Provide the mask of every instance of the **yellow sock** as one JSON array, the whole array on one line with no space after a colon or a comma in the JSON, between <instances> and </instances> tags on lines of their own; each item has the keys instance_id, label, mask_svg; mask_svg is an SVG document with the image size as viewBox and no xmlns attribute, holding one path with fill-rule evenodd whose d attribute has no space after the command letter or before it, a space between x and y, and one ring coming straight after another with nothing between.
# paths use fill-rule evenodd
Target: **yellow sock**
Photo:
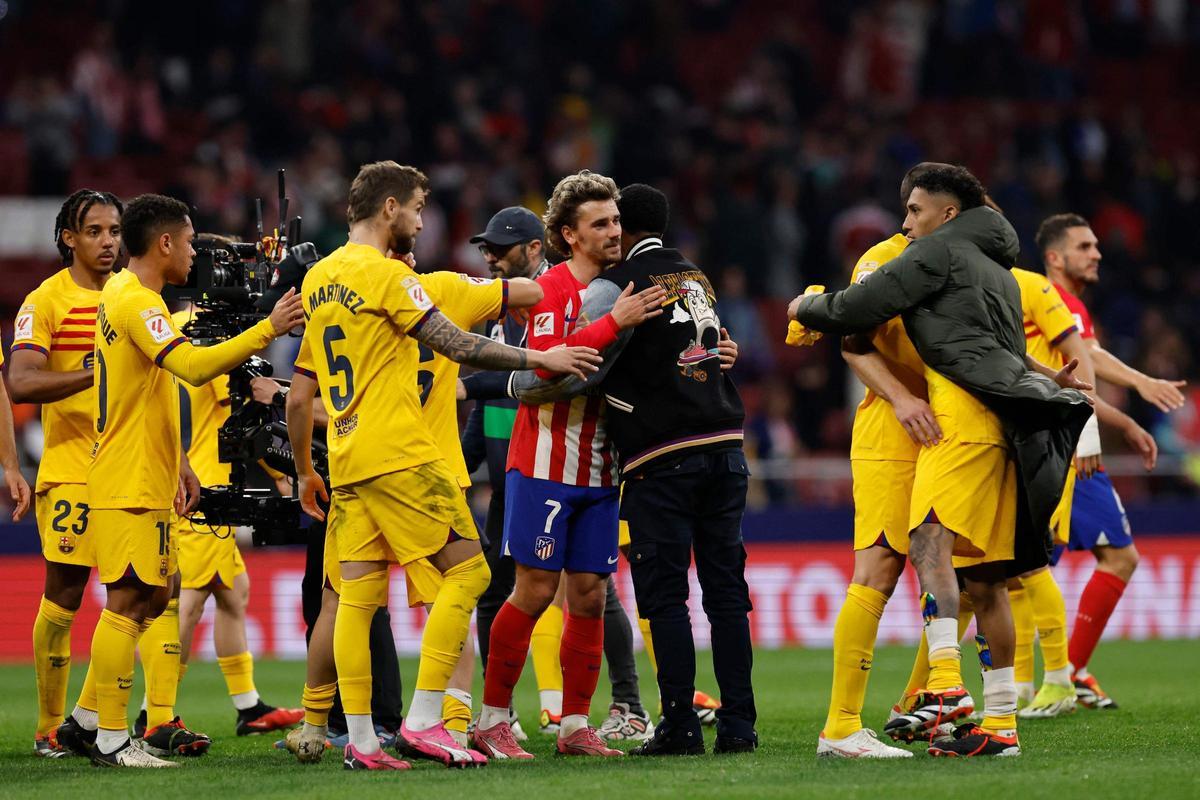
<instances>
[{"instance_id":1,"label":"yellow sock","mask_svg":"<svg viewBox=\"0 0 1200 800\"><path fill-rule=\"evenodd\" d=\"M448 689L443 698L442 717L447 730L467 733L472 714L471 703L471 695L465 691L454 689Z\"/></svg>"},{"instance_id":2,"label":"yellow sock","mask_svg":"<svg viewBox=\"0 0 1200 800\"><path fill-rule=\"evenodd\" d=\"M649 619L638 617L638 625L643 639L644 647L652 669L656 676L658 670L651 629Z\"/></svg>"},{"instance_id":3,"label":"yellow sock","mask_svg":"<svg viewBox=\"0 0 1200 800\"><path fill-rule=\"evenodd\" d=\"M563 691L563 681L560 657L560 650L564 621L564 612L561 608L552 604L543 613L536 623L531 635L530 646L537 687L539 691Z\"/></svg>"},{"instance_id":4,"label":"yellow sock","mask_svg":"<svg viewBox=\"0 0 1200 800\"><path fill-rule=\"evenodd\" d=\"M64 720L67 689L70 675L71 627L75 614L42 597L33 630L33 640L39 711L37 735L51 735Z\"/></svg>"},{"instance_id":5,"label":"yellow sock","mask_svg":"<svg viewBox=\"0 0 1200 800\"><path fill-rule=\"evenodd\" d=\"M446 570L443 580L425 626L422 638L421 654L415 686L416 691L445 691L459 659L469 630L470 618L480 596L486 589L490 581L491 574L483 555L480 553ZM343 704L347 700L343 690Z\"/></svg>"},{"instance_id":6,"label":"yellow sock","mask_svg":"<svg viewBox=\"0 0 1200 800\"><path fill-rule=\"evenodd\" d=\"M927 688L929 683L930 670L928 646L924 633L922 633L912 671L902 696L902 706L904 698L917 694ZM973 616L973 604L968 595L960 592L958 622L958 640L962 640Z\"/></svg>"},{"instance_id":7,"label":"yellow sock","mask_svg":"<svg viewBox=\"0 0 1200 800\"><path fill-rule=\"evenodd\" d=\"M181 661L179 665L178 682L181 684L186 675L189 667L187 663Z\"/></svg>"},{"instance_id":8,"label":"yellow sock","mask_svg":"<svg viewBox=\"0 0 1200 800\"><path fill-rule=\"evenodd\" d=\"M1015 632L1014 677L1017 684L1032 684L1035 678L1034 661L1034 612L1029 595L1025 588L1017 589L1010 588L1008 592Z\"/></svg>"},{"instance_id":9,"label":"yellow sock","mask_svg":"<svg viewBox=\"0 0 1200 800\"><path fill-rule=\"evenodd\" d=\"M159 617L148 621L139 647L146 683L147 730L168 722L175 718L174 710L179 682L179 668L181 649L179 629L178 599L172 599Z\"/></svg>"},{"instance_id":10,"label":"yellow sock","mask_svg":"<svg viewBox=\"0 0 1200 800\"><path fill-rule=\"evenodd\" d=\"M98 699L94 671L92 661L89 665L80 694L77 705L84 709L94 711L98 711Z\"/></svg>"},{"instance_id":11,"label":"yellow sock","mask_svg":"<svg viewBox=\"0 0 1200 800\"><path fill-rule=\"evenodd\" d=\"M822 734L829 739L840 739L850 735L862 728L861 715L880 619L888 599L884 594L866 586L849 584L847 595L835 624L833 642L833 685L828 714Z\"/></svg>"},{"instance_id":12,"label":"yellow sock","mask_svg":"<svg viewBox=\"0 0 1200 800\"><path fill-rule=\"evenodd\" d=\"M1014 732L1017 728L1017 721L1016 714L1008 714L1004 715L985 715L980 723L979 727L991 733L1003 733Z\"/></svg>"},{"instance_id":13,"label":"yellow sock","mask_svg":"<svg viewBox=\"0 0 1200 800\"><path fill-rule=\"evenodd\" d=\"M305 711L304 722L310 725L320 727L328 725L328 719L334 700L337 684L333 683L315 687L311 687L306 683L303 690L302 699L302 705Z\"/></svg>"},{"instance_id":14,"label":"yellow sock","mask_svg":"<svg viewBox=\"0 0 1200 800\"><path fill-rule=\"evenodd\" d=\"M90 670L93 674L99 717L99 728L107 730L124 730L128 727L127 709L130 692L133 682L135 654L141 629L139 624L128 618L105 609L101 613L92 640Z\"/></svg>"},{"instance_id":15,"label":"yellow sock","mask_svg":"<svg viewBox=\"0 0 1200 800\"><path fill-rule=\"evenodd\" d=\"M224 678L229 695L233 695L252 692L256 689L253 677L253 659L251 653L247 651L233 656L218 657L217 661Z\"/></svg>"},{"instance_id":16,"label":"yellow sock","mask_svg":"<svg viewBox=\"0 0 1200 800\"><path fill-rule=\"evenodd\" d=\"M1046 673L1065 670L1069 667L1066 609L1063 595L1051 571L1046 569L1022 580L1031 604ZM1065 680L1059 683L1069 683L1069 674Z\"/></svg>"},{"instance_id":17,"label":"yellow sock","mask_svg":"<svg viewBox=\"0 0 1200 800\"><path fill-rule=\"evenodd\" d=\"M376 611L387 600L388 582L386 569L351 580L343 578L334 632L334 655L343 706L347 715L367 715L371 713L372 676L370 659L369 634L372 619Z\"/></svg>"}]
</instances>

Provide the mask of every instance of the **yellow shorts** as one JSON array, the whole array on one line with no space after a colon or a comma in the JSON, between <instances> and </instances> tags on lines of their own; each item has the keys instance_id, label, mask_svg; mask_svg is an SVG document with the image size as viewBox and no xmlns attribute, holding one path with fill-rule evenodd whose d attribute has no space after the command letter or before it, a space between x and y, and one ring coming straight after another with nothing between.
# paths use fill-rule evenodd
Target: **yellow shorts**
<instances>
[{"instance_id":1,"label":"yellow shorts","mask_svg":"<svg viewBox=\"0 0 1200 800\"><path fill-rule=\"evenodd\" d=\"M109 584L129 575L135 575L142 583L153 586L167 586L169 578L177 571L176 550L172 543L171 520L173 512L169 509L144 510L118 509L92 509L88 535L93 535L99 576L102 583Z\"/></svg>"},{"instance_id":2,"label":"yellow shorts","mask_svg":"<svg viewBox=\"0 0 1200 800\"><path fill-rule=\"evenodd\" d=\"M1073 503L1073 496L1076 480L1076 474L1073 462L1068 472L1062 497L1051 518L1051 527L1054 543L1058 545L1068 545L1070 532L1070 525Z\"/></svg>"},{"instance_id":3,"label":"yellow shorts","mask_svg":"<svg viewBox=\"0 0 1200 800\"><path fill-rule=\"evenodd\" d=\"M35 495L35 516L42 543L42 552L47 561L65 564L92 567L97 566L94 536L90 532L91 513L87 500L87 484L59 484L48 487Z\"/></svg>"},{"instance_id":4,"label":"yellow shorts","mask_svg":"<svg viewBox=\"0 0 1200 800\"><path fill-rule=\"evenodd\" d=\"M246 572L246 568L237 546L233 527L210 528L173 515L174 522L173 531L178 553L178 563L183 589L232 588L236 576Z\"/></svg>"},{"instance_id":5,"label":"yellow shorts","mask_svg":"<svg viewBox=\"0 0 1200 800\"><path fill-rule=\"evenodd\" d=\"M910 531L925 522L932 512L940 524L957 535L954 553L954 567L959 568L987 562L1010 560L1013 556L1016 517L1017 477L1015 465L1004 445L962 442L955 436L950 436L934 447L922 448L916 464L909 518Z\"/></svg>"},{"instance_id":6,"label":"yellow shorts","mask_svg":"<svg viewBox=\"0 0 1200 800\"><path fill-rule=\"evenodd\" d=\"M909 512L917 463L908 461L852 459L851 463L853 500L855 509L854 550L863 550L880 543L881 536L889 548L906 555L909 547Z\"/></svg>"},{"instance_id":7,"label":"yellow shorts","mask_svg":"<svg viewBox=\"0 0 1200 800\"><path fill-rule=\"evenodd\" d=\"M478 533L464 494L453 474L442 460L386 474L358 483L335 488L331 495L331 508L328 516L325 560L327 579L336 592L341 578L334 582L329 563L334 554L338 562L367 561L384 561L406 565L437 553L446 545L452 532L460 538L478 540Z\"/></svg>"},{"instance_id":8,"label":"yellow shorts","mask_svg":"<svg viewBox=\"0 0 1200 800\"><path fill-rule=\"evenodd\" d=\"M623 519L620 519L618 528L619 534L619 540L618 544L620 549L626 548L630 546L631 540L628 522Z\"/></svg>"}]
</instances>

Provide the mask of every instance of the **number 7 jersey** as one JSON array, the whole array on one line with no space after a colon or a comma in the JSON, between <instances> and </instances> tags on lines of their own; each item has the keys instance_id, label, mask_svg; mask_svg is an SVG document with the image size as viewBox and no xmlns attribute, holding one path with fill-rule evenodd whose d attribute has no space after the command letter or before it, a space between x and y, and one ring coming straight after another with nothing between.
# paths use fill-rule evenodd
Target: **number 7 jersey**
<instances>
[{"instance_id":1,"label":"number 7 jersey","mask_svg":"<svg viewBox=\"0 0 1200 800\"><path fill-rule=\"evenodd\" d=\"M370 245L348 243L314 265L304 279L301 292L307 324L294 370L317 381L330 420L327 435L330 458L330 481L333 486L352 484L388 473L421 465L442 458L422 413L417 381L418 345L411 335L437 310L420 283L417 274L402 262L388 258Z\"/></svg>"}]
</instances>

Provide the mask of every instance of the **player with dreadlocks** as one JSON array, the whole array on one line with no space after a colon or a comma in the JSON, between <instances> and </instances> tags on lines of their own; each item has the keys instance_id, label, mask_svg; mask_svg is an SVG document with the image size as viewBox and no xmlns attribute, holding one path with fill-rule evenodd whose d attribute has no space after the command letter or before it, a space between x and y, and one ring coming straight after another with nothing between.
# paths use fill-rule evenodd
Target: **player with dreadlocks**
<instances>
[{"instance_id":1,"label":"player with dreadlocks","mask_svg":"<svg viewBox=\"0 0 1200 800\"><path fill-rule=\"evenodd\" d=\"M93 342L99 294L117 262L121 244L121 202L112 194L83 188L66 199L56 219L54 235L63 267L27 296L16 317L9 376L13 402L40 403L45 445L35 487L35 510L46 566L44 591L33 632L39 716L35 738L35 753L54 758L69 754L57 741L56 730L63 721L70 666L70 634L74 613L79 609L90 573L97 561L88 528L89 505L86 492L87 469L94 436Z\"/></svg>"}]
</instances>

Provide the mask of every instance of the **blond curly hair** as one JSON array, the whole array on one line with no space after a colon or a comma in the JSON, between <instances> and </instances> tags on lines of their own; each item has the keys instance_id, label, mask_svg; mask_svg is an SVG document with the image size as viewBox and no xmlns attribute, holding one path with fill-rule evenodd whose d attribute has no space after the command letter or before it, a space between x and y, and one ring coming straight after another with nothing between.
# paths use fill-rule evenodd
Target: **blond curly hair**
<instances>
[{"instance_id":1,"label":"blond curly hair","mask_svg":"<svg viewBox=\"0 0 1200 800\"><path fill-rule=\"evenodd\" d=\"M590 201L619 201L620 193L616 183L609 177L584 169L577 173L564 177L557 183L549 200L543 219L550 245L561 254L571 256L571 249L562 235L563 226L574 227L578 219L578 209L584 203Z\"/></svg>"}]
</instances>

